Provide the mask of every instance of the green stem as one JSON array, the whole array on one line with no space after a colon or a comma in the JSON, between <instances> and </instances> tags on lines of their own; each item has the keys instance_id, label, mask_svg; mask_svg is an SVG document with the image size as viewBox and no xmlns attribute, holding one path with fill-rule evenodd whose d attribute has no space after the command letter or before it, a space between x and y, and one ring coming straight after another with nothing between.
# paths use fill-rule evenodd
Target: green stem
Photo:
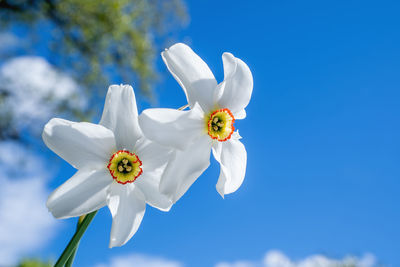
<instances>
[{"instance_id":1,"label":"green stem","mask_svg":"<svg viewBox=\"0 0 400 267\"><path fill-rule=\"evenodd\" d=\"M72 254L73 256L76 252L76 249L79 243L79 242L87 228L95 216L97 212L98 211L95 211L85 216L81 223L78 223L78 226L76 231L74 235L63 252L58 260L54 266L55 267L62 267L67 263L68 259L72 257L72 260L70 264L72 264L73 258Z\"/></svg>"},{"instance_id":2,"label":"green stem","mask_svg":"<svg viewBox=\"0 0 400 267\"><path fill-rule=\"evenodd\" d=\"M80 242L78 242L76 246L71 255L67 261L65 265L65 267L72 267L72 265L74 261L74 259L76 255L79 245ZM78 230L82 222L86 216L87 215L83 215L81 216L80 216L78 220L77 225L76 231Z\"/></svg>"},{"instance_id":3,"label":"green stem","mask_svg":"<svg viewBox=\"0 0 400 267\"><path fill-rule=\"evenodd\" d=\"M72 267L73 262L79 245L79 241L78 244L77 244L75 249L73 250L71 255L67 261L65 265L65 267Z\"/></svg>"}]
</instances>

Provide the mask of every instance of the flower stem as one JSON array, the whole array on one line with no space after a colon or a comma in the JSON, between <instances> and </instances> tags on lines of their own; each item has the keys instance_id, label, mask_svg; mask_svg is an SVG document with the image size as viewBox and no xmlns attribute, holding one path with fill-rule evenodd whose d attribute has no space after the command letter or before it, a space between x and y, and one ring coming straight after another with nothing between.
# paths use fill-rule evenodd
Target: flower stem
<instances>
[{"instance_id":1,"label":"flower stem","mask_svg":"<svg viewBox=\"0 0 400 267\"><path fill-rule=\"evenodd\" d=\"M76 255L79 245L80 242L78 242L71 255L67 261L65 265L65 267L71 267L74 261L74 259ZM78 220L77 225L76 231L78 230L80 226L84 219L85 219L86 215L81 215Z\"/></svg>"},{"instance_id":2,"label":"flower stem","mask_svg":"<svg viewBox=\"0 0 400 267\"><path fill-rule=\"evenodd\" d=\"M79 245L79 241L76 247L72 252L71 256L68 259L65 265L65 267L71 267L73 263L75 256Z\"/></svg>"},{"instance_id":3,"label":"flower stem","mask_svg":"<svg viewBox=\"0 0 400 267\"><path fill-rule=\"evenodd\" d=\"M179 108L177 109L179 110L183 110L187 108L188 106L189 108L189 104L187 104Z\"/></svg>"},{"instance_id":4,"label":"flower stem","mask_svg":"<svg viewBox=\"0 0 400 267\"><path fill-rule=\"evenodd\" d=\"M95 211L91 213L86 215L85 218L79 223L78 221L78 226L76 231L74 235L63 252L54 266L55 267L63 267L67 262L70 257L76 253L76 249L79 243L79 242L87 228L95 216L97 212L98 211ZM72 260L70 264L72 264L73 258L72 259Z\"/></svg>"}]
</instances>

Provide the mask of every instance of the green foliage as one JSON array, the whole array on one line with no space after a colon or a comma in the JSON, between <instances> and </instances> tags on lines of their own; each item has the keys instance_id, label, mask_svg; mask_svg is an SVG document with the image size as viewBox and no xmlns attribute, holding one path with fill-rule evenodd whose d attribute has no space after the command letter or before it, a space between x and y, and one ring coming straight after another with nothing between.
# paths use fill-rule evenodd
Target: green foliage
<instances>
[{"instance_id":1,"label":"green foliage","mask_svg":"<svg viewBox=\"0 0 400 267\"><path fill-rule=\"evenodd\" d=\"M39 260L31 259L27 259L22 261L15 267L51 267L54 265L50 262L44 262Z\"/></svg>"},{"instance_id":2,"label":"green foliage","mask_svg":"<svg viewBox=\"0 0 400 267\"><path fill-rule=\"evenodd\" d=\"M73 72L78 80L92 89L107 84L110 76L119 76L121 81L128 83L139 80L141 92L149 96L151 92L151 84L155 77L153 62L156 40L170 34L169 30L175 26L184 22L186 18L185 8L181 0L164 1L160 0L67 0L0 0L0 15L4 27L16 21L24 23L33 27L39 27L39 31L48 30L51 44L51 48L58 57L57 61L62 68L66 68ZM51 24L49 28L42 25L46 22Z\"/></svg>"},{"instance_id":3,"label":"green foliage","mask_svg":"<svg viewBox=\"0 0 400 267\"><path fill-rule=\"evenodd\" d=\"M25 49L31 54L29 45L39 42L50 52L48 58L52 64L70 75L82 86L84 95L90 104L88 109L74 108L67 105L58 105L58 111L63 114L70 114L75 120L90 120L93 114L97 114L99 109L99 98L103 99L109 83L125 83L133 85L136 91L148 98L152 98L154 82L158 76L154 64L155 53L161 49L173 34L173 30L184 23L187 19L185 6L181 0L83 0L0 0L0 28L5 30L16 25L27 30L30 43ZM16 119L13 114L0 114L0 140L9 138L20 139L20 133L13 127L13 123ZM3 94L0 87L0 106L8 96ZM51 102L51 99L45 100Z\"/></svg>"}]
</instances>

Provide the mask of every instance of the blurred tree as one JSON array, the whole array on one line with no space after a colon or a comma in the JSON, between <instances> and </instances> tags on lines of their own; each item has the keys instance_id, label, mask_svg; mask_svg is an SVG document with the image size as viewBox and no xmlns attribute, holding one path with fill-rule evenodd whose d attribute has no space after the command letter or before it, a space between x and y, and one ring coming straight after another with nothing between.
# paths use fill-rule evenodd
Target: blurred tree
<instances>
[{"instance_id":1,"label":"blurred tree","mask_svg":"<svg viewBox=\"0 0 400 267\"><path fill-rule=\"evenodd\" d=\"M156 38L165 35L175 25L184 22L186 18L186 10L181 0L172 0L168 1L158 0L87 0L83 1L77 0L0 0L0 14L2 25L6 26L11 23L17 21L25 22L29 25L46 21L51 23L52 50L61 58L60 62L74 71L79 81L92 86L99 85L99 79L103 81L113 75L119 75L126 81L132 81L134 76L139 79L141 92L150 95L151 82L155 75L154 69L152 65ZM41 30L47 30L42 25Z\"/></svg>"},{"instance_id":2,"label":"blurred tree","mask_svg":"<svg viewBox=\"0 0 400 267\"><path fill-rule=\"evenodd\" d=\"M156 75L154 64L154 55L173 33L173 29L183 24L187 19L186 9L183 0L172 0L168 1L158 0L51 0L0 0L0 28L7 29L15 25L26 27L42 42L46 43L48 48L51 52L47 58L51 63L70 75L85 89L90 108L85 110L60 105L58 108L63 112L69 112L76 117L88 119L87 114L95 108L99 96L103 96L110 81L127 83L131 84L146 97L152 98L152 88ZM18 138L18 131L12 129L13 114L0 114L2 121L0 125L0 139L10 136ZM9 90L0 87L0 105L6 101ZM4 134L6 129L14 134Z\"/></svg>"},{"instance_id":3,"label":"blurred tree","mask_svg":"<svg viewBox=\"0 0 400 267\"><path fill-rule=\"evenodd\" d=\"M27 260L23 260L15 267L51 267L54 265L49 262L43 262L39 260L25 259Z\"/></svg>"}]
</instances>

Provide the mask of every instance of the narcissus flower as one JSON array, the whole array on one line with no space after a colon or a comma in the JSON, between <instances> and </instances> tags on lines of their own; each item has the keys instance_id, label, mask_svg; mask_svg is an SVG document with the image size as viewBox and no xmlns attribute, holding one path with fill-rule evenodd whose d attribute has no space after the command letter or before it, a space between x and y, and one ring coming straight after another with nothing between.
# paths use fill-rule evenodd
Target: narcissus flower
<instances>
[{"instance_id":1,"label":"narcissus flower","mask_svg":"<svg viewBox=\"0 0 400 267\"><path fill-rule=\"evenodd\" d=\"M171 154L170 150L143 137L142 132L138 124L138 116L135 97L132 87L127 85L121 86L114 85L109 87L101 120L99 124L83 122L73 122L56 118L49 121L46 125L43 132L43 140L48 147L78 170L74 175L51 194L47 202L47 207L56 218L65 218L79 216L89 213L107 205L113 218L110 241L110 247L123 245L135 234L144 216L146 203L163 211L168 211L172 204L167 197L159 193L159 184L162 173Z\"/></svg>"},{"instance_id":2,"label":"narcissus flower","mask_svg":"<svg viewBox=\"0 0 400 267\"><path fill-rule=\"evenodd\" d=\"M250 100L253 87L252 75L247 65L241 60L228 53L222 55L225 80L218 84L213 74L205 62L185 44L177 43L162 53L162 57L169 70L184 90L191 110L185 111L166 109L147 109L139 116L139 122L146 137L161 144L171 146L179 150L174 153L174 157L168 164L160 184L160 190L175 202L184 194L193 183L209 165L210 151L212 150L215 158L221 165L220 175L216 186L217 190L222 197L237 190L242 183L245 175L247 156L245 148L239 140L240 136L235 130L234 125L235 121L246 117L245 108Z\"/></svg>"}]
</instances>

